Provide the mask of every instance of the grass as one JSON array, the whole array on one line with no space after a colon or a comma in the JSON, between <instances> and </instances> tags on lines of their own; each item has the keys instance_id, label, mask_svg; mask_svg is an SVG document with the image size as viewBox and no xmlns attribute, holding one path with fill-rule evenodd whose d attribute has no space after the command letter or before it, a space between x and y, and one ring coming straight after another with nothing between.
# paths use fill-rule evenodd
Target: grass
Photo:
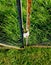
<instances>
[{"instance_id":1,"label":"grass","mask_svg":"<svg viewBox=\"0 0 51 65\"><path fill-rule=\"evenodd\" d=\"M30 19L31 17L30 22L31 22L30 33L29 44L31 45L39 43L50 42L51 40L51 0L32 0L31 12L31 16ZM0 65L51 65L51 48L32 48L28 47L26 48L21 50L9 49L4 48L0 48ZM0 0L0 42L3 42L9 45L13 45L17 46L17 43L20 38L20 30L19 26L18 15L16 3L16 0ZM22 0L23 4L23 16L24 26L26 23L26 3L25 5L26 1L27 0Z\"/></svg>"},{"instance_id":2,"label":"grass","mask_svg":"<svg viewBox=\"0 0 51 65\"><path fill-rule=\"evenodd\" d=\"M51 65L51 48L34 48L26 47L26 48L22 50L8 49L0 48L0 65Z\"/></svg>"},{"instance_id":3,"label":"grass","mask_svg":"<svg viewBox=\"0 0 51 65\"><path fill-rule=\"evenodd\" d=\"M51 40L51 0L32 0L31 10L30 21L31 25L30 23L30 32L29 43L30 45L35 44L47 42L50 42ZM18 18L19 20L17 7L16 3L17 5L16 0L0 0L0 43L5 43L9 45L15 45L15 46L19 44L17 43L21 43L21 41L19 42L21 34L20 31L19 21ZM25 29L26 27L25 28L26 20L26 14L27 16L26 12L27 13L26 9L28 8L26 6L28 5L25 4L27 0L22 0L23 6L22 4L23 8L22 7L23 15L23 22ZM20 45L21 47L21 44Z\"/></svg>"}]
</instances>

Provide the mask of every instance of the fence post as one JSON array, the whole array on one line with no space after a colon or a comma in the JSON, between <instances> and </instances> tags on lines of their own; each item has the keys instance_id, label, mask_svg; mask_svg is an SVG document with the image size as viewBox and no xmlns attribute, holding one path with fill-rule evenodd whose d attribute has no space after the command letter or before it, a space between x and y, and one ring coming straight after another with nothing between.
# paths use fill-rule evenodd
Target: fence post
<instances>
[{"instance_id":1,"label":"fence post","mask_svg":"<svg viewBox=\"0 0 51 65\"><path fill-rule=\"evenodd\" d=\"M27 0L27 18L26 25L26 29L29 33L30 25L30 19L31 7L32 0ZM28 45L29 37L29 35L26 39L26 45Z\"/></svg>"},{"instance_id":2,"label":"fence post","mask_svg":"<svg viewBox=\"0 0 51 65\"><path fill-rule=\"evenodd\" d=\"M20 28L21 33L21 37L22 47L24 47L23 36L23 32L22 21L22 13L21 6L22 8L21 3L22 5L21 0L16 0L17 2L17 6L19 18Z\"/></svg>"}]
</instances>

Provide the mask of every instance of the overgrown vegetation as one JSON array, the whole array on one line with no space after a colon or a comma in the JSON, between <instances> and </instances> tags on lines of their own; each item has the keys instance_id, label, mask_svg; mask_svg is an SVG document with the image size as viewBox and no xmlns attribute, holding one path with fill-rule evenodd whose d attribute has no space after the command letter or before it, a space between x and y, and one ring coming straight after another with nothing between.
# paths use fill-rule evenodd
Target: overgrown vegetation
<instances>
[{"instance_id":1,"label":"overgrown vegetation","mask_svg":"<svg viewBox=\"0 0 51 65\"><path fill-rule=\"evenodd\" d=\"M29 22L31 22L30 33L29 44L35 44L39 43L50 42L51 38L51 0L32 0L31 15L30 19L31 17L31 21ZM16 0L0 0L0 42L8 43L12 45L17 45L17 41L20 39L20 30L19 26L18 15L16 3ZM26 3L25 5L26 0L22 0L23 4L23 11L24 15L23 13L24 17L23 15L24 24L25 24L26 20Z\"/></svg>"},{"instance_id":2,"label":"overgrown vegetation","mask_svg":"<svg viewBox=\"0 0 51 65\"><path fill-rule=\"evenodd\" d=\"M40 43L49 42L51 41L51 0L32 0L31 14L30 19L31 17L31 24L30 31L29 44L36 44ZM28 47L22 50L7 49L3 48L0 47L0 65L51 65L51 49L49 48L43 48L45 49L41 48L32 48ZM20 42L20 30L19 26L18 15L16 3L16 0L0 0L0 42L2 42L6 44L15 45L17 45L18 39ZM24 24L25 26L26 18L26 3L25 5L26 1L27 0L22 0L23 4L23 13L24 17L23 15Z\"/></svg>"},{"instance_id":3,"label":"overgrown vegetation","mask_svg":"<svg viewBox=\"0 0 51 65\"><path fill-rule=\"evenodd\" d=\"M33 48L27 47L29 48L25 48L24 50L19 50L9 49L11 50L7 49L3 49L5 48L0 49L0 65L51 65L51 49L47 48L42 49L44 48Z\"/></svg>"}]
</instances>

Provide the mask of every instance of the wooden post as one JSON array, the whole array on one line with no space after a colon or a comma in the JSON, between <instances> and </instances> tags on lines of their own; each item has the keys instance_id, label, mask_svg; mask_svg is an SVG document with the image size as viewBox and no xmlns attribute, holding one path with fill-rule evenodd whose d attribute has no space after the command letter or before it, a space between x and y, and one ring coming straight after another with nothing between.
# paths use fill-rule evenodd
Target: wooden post
<instances>
[{"instance_id":1,"label":"wooden post","mask_svg":"<svg viewBox=\"0 0 51 65\"><path fill-rule=\"evenodd\" d=\"M27 18L26 25L26 29L29 33L30 25L30 16L31 8L31 4L32 0L27 0ZM26 45L28 45L28 41L29 35L26 39Z\"/></svg>"},{"instance_id":2,"label":"wooden post","mask_svg":"<svg viewBox=\"0 0 51 65\"><path fill-rule=\"evenodd\" d=\"M26 31L28 29L29 31L30 25L30 16L31 8L31 4L32 0L27 0L27 16L26 27Z\"/></svg>"}]
</instances>

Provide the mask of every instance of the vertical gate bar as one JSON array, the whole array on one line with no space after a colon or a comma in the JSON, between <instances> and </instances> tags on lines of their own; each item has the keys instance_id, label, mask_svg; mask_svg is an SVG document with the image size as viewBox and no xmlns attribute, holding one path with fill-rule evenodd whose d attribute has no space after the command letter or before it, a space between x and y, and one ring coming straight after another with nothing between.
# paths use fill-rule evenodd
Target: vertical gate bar
<instances>
[{"instance_id":1,"label":"vertical gate bar","mask_svg":"<svg viewBox=\"0 0 51 65\"><path fill-rule=\"evenodd\" d=\"M19 18L20 27L21 35L22 47L24 47L23 36L23 32L22 21L22 12L21 8L22 8L21 4L21 0L15 0L17 1L17 5Z\"/></svg>"}]
</instances>

